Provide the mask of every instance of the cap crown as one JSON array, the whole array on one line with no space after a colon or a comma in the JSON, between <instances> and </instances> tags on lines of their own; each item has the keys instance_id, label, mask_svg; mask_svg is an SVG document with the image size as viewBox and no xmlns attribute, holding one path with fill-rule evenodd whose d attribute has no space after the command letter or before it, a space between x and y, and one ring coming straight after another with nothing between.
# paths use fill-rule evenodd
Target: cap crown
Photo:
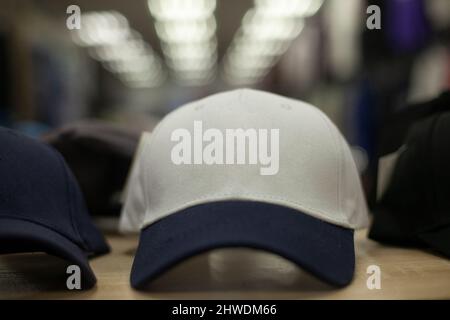
<instances>
[{"instance_id":1,"label":"cap crown","mask_svg":"<svg viewBox=\"0 0 450 320\"><path fill-rule=\"evenodd\" d=\"M92 223L85 207L84 201L76 181L66 165L62 156L51 148L41 143L9 129L0 128L0 218L9 218L23 220L45 226L61 234L75 243L89 253L91 252L104 251L106 246L101 235Z\"/></svg>"},{"instance_id":2,"label":"cap crown","mask_svg":"<svg viewBox=\"0 0 450 320\"><path fill-rule=\"evenodd\" d=\"M325 221L351 228L365 227L367 220L367 210L357 170L347 144L337 129L319 109L306 103L255 90L243 89L214 95L186 105L166 116L142 145L131 175L127 199L121 223L122 230L126 231L140 226L144 227L164 217L187 207L214 201L235 200L266 202L290 207ZM234 164L205 164L205 158L195 160L195 148L200 149L193 141L201 141L193 128L201 122L203 136L202 148L205 153L213 138L205 136L206 131L212 128L221 133L223 140L223 163L228 157L226 130L235 129L253 130L258 141L256 163L250 161L250 143L247 139L247 151L244 163L237 164L236 155L238 151L236 146ZM181 140L174 141L178 133L177 129L187 129L191 136L191 164L176 164L173 159L174 149ZM275 154L276 135L270 136L274 132L278 132L279 156L278 170L262 164L258 152L265 146ZM268 143L261 143L265 131L268 137Z\"/></svg>"},{"instance_id":3,"label":"cap crown","mask_svg":"<svg viewBox=\"0 0 450 320\"><path fill-rule=\"evenodd\" d=\"M448 165L450 161L450 112L444 112L424 119L413 124L409 131L405 142L405 146L399 156L388 187L379 203L380 207L390 208L390 214L395 215L397 219L414 231L427 229L433 227L450 223L450 169Z\"/></svg>"},{"instance_id":4,"label":"cap crown","mask_svg":"<svg viewBox=\"0 0 450 320\"><path fill-rule=\"evenodd\" d=\"M434 210L443 216L445 216L447 221L450 221L450 170L449 166L450 160L450 112L444 112L436 121L435 129L433 132L432 141L431 170L433 170L433 174L434 184L433 188L435 193L436 201L436 206ZM442 217L441 220L445 220Z\"/></svg>"}]
</instances>

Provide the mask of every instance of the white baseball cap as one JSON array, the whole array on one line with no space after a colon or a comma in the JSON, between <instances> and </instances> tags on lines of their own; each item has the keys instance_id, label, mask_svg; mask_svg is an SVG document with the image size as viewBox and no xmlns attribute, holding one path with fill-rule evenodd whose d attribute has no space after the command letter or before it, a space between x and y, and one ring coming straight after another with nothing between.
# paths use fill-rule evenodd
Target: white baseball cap
<instances>
[{"instance_id":1,"label":"white baseball cap","mask_svg":"<svg viewBox=\"0 0 450 320\"><path fill-rule=\"evenodd\" d=\"M178 108L163 119L150 136L143 137L130 176L120 226L122 232L141 231L140 240L131 275L131 285L136 288L144 288L151 280L177 263L195 254L222 247L248 247L270 251L288 259L325 281L340 286L348 284L353 277L355 260L353 230L367 225L368 219L366 204L357 170L348 145L336 127L318 108L303 102L256 90L241 89L213 95Z\"/></svg>"}]
</instances>

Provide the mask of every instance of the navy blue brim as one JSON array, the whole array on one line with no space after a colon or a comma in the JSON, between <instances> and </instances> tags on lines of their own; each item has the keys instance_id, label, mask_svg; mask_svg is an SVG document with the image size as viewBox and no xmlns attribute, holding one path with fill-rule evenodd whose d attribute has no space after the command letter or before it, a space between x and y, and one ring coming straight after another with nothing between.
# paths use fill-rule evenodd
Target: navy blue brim
<instances>
[{"instance_id":1,"label":"navy blue brim","mask_svg":"<svg viewBox=\"0 0 450 320\"><path fill-rule=\"evenodd\" d=\"M70 240L59 233L46 227L29 221L1 217L0 222L0 254L24 253L29 252L44 252L59 257L68 261L68 265L76 265L80 267L81 275L81 281L82 289L88 289L93 287L96 283L96 278L92 270L89 265L87 255L80 247Z\"/></svg>"},{"instance_id":2,"label":"navy blue brim","mask_svg":"<svg viewBox=\"0 0 450 320\"><path fill-rule=\"evenodd\" d=\"M245 247L259 249L274 253L291 261L320 279L335 286L344 286L351 282L354 273L355 257L354 253L353 230L328 223L287 207L265 203L245 201L224 201L198 205L180 211L162 219L142 230L138 249L135 258L131 274L131 285L137 289L145 289L152 280L176 264L191 256L217 248L232 247Z\"/></svg>"}]
</instances>

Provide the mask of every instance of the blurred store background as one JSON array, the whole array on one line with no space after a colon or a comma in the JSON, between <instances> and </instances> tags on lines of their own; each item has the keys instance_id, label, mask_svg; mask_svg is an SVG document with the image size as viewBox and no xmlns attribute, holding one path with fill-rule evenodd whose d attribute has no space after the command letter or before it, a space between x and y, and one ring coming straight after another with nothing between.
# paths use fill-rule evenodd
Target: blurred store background
<instances>
[{"instance_id":1,"label":"blurred store background","mask_svg":"<svg viewBox=\"0 0 450 320\"><path fill-rule=\"evenodd\" d=\"M321 108L337 125L352 145L363 175L366 192L371 198L376 180L378 138L386 120L410 104L431 99L450 86L450 1L444 0L216 0L0 0L0 125L17 129L36 137L75 121L96 118L117 123L134 129L149 130L167 113L185 103L213 93L240 87L252 87L307 101ZM372 15L366 9L373 4L380 8L381 29L367 29L367 19ZM81 29L70 30L67 25L76 26L77 21L72 19L76 9L73 4L81 9Z\"/></svg>"}]
</instances>

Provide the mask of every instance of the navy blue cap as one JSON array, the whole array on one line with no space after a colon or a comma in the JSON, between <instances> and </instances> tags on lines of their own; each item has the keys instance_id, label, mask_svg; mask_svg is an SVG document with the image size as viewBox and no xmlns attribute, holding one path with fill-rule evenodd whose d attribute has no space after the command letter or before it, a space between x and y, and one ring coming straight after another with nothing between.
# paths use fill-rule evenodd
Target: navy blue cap
<instances>
[{"instance_id":1,"label":"navy blue cap","mask_svg":"<svg viewBox=\"0 0 450 320\"><path fill-rule=\"evenodd\" d=\"M0 254L27 252L43 252L60 257L80 267L82 275L82 288L87 289L95 285L96 279L94 274L88 263L88 258L109 252L109 248L102 235L92 222L87 210L79 187L70 170L59 153L50 147L44 144L9 129L0 128Z\"/></svg>"},{"instance_id":2,"label":"navy blue cap","mask_svg":"<svg viewBox=\"0 0 450 320\"><path fill-rule=\"evenodd\" d=\"M374 218L369 233L369 238L383 243L412 247L432 249L450 259L450 126L450 112L441 112L415 122L410 126L404 143L405 147L400 152L387 188L374 210Z\"/></svg>"},{"instance_id":3,"label":"navy blue cap","mask_svg":"<svg viewBox=\"0 0 450 320\"><path fill-rule=\"evenodd\" d=\"M131 274L131 283L134 288L145 289L153 279L178 263L191 256L217 248L232 247L244 247L264 250L281 256L295 263L320 279L335 286L344 286L351 282L354 272L355 260L353 236L354 230L325 222L290 208L274 204L246 201L220 201L190 207L158 221L142 230L139 245Z\"/></svg>"}]
</instances>

